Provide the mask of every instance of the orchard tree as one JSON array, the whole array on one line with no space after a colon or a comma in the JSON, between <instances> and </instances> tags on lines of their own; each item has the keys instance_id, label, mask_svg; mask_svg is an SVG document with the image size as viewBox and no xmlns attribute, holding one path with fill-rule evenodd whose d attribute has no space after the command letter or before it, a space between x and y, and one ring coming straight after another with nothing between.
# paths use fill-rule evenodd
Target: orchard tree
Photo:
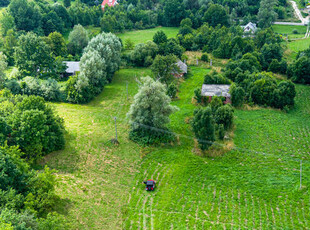
<instances>
[{"instance_id":1,"label":"orchard tree","mask_svg":"<svg viewBox=\"0 0 310 230\"><path fill-rule=\"evenodd\" d=\"M70 33L68 39L69 43L68 44L68 50L70 54L75 55L81 55L83 50L87 45L89 41L88 33L87 30L85 30L83 26L79 24L80 25L75 25L73 29Z\"/></svg>"},{"instance_id":2,"label":"orchard tree","mask_svg":"<svg viewBox=\"0 0 310 230\"><path fill-rule=\"evenodd\" d=\"M127 116L129 119L131 127L130 136L133 139L137 141L144 139L147 144L151 143L165 136L165 132L161 132L164 130L167 130L167 125L170 121L169 117L173 112L177 111L177 107L170 105L171 99L166 93L166 88L163 84L158 81L154 81L151 77L146 77L142 79L143 84L141 85L137 94L135 95L133 104L131 106Z\"/></svg>"},{"instance_id":3,"label":"orchard tree","mask_svg":"<svg viewBox=\"0 0 310 230\"><path fill-rule=\"evenodd\" d=\"M51 50L55 57L60 56L65 56L67 52L67 48L66 45L65 40L62 35L58 32L54 32L50 34L49 35L47 41L51 48Z\"/></svg>"},{"instance_id":4,"label":"orchard tree","mask_svg":"<svg viewBox=\"0 0 310 230\"><path fill-rule=\"evenodd\" d=\"M214 117L215 119L216 124L221 125L221 124L223 125L225 130L227 130L231 129L233 125L234 115L234 111L231 105L229 104L225 104L227 105L222 106L217 109Z\"/></svg>"},{"instance_id":5,"label":"orchard tree","mask_svg":"<svg viewBox=\"0 0 310 230\"><path fill-rule=\"evenodd\" d=\"M44 42L42 38L38 37L35 33L30 32L25 35L21 35L18 40L18 44L15 50L15 62L20 71L25 74L36 75L43 71L49 71L53 69L53 63L54 59L51 55L51 50L49 46Z\"/></svg>"},{"instance_id":6,"label":"orchard tree","mask_svg":"<svg viewBox=\"0 0 310 230\"><path fill-rule=\"evenodd\" d=\"M266 28L270 27L272 23L276 20L278 15L277 14L275 11L275 7L277 3L277 0L263 0L260 2L260 6L258 14L258 26L261 28Z\"/></svg>"},{"instance_id":7,"label":"orchard tree","mask_svg":"<svg viewBox=\"0 0 310 230\"><path fill-rule=\"evenodd\" d=\"M163 56L159 55L157 55L151 67L151 69L156 79L164 83L168 86L174 79L174 73L178 74L180 71L180 70L176 64L177 60L176 56L172 55Z\"/></svg>"},{"instance_id":8,"label":"orchard tree","mask_svg":"<svg viewBox=\"0 0 310 230\"><path fill-rule=\"evenodd\" d=\"M92 39L87 46L84 51L86 53L90 51L97 51L102 59L104 60L107 75L107 79L110 83L114 74L119 68L119 67L121 60L121 54L122 46L119 38L115 35L111 33L101 33Z\"/></svg>"},{"instance_id":9,"label":"orchard tree","mask_svg":"<svg viewBox=\"0 0 310 230\"><path fill-rule=\"evenodd\" d=\"M194 113L194 117L192 123L192 127L199 144L199 145L202 150L206 150L212 145L215 140L215 124L211 109L212 108L209 107L205 108L200 108L195 110Z\"/></svg>"}]
</instances>

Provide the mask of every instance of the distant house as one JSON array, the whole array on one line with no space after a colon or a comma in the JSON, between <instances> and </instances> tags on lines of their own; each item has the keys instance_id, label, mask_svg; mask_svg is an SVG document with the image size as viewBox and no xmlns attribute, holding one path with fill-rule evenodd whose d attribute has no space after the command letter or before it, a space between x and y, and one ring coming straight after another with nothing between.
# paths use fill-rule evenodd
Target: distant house
<instances>
[{"instance_id":1,"label":"distant house","mask_svg":"<svg viewBox=\"0 0 310 230\"><path fill-rule=\"evenodd\" d=\"M105 6L113 7L118 4L117 0L103 0L102 4L101 5L102 10L104 10Z\"/></svg>"},{"instance_id":2,"label":"distant house","mask_svg":"<svg viewBox=\"0 0 310 230\"><path fill-rule=\"evenodd\" d=\"M65 77L71 76L76 74L76 73L80 71L80 69L79 62L67 61L62 62L65 64L66 64L67 67L64 74L62 75Z\"/></svg>"},{"instance_id":3,"label":"distant house","mask_svg":"<svg viewBox=\"0 0 310 230\"><path fill-rule=\"evenodd\" d=\"M248 33L249 35L249 33L254 34L257 30L257 25L251 22L250 21L247 25L243 26L240 26L244 29L244 33Z\"/></svg>"},{"instance_id":4,"label":"distant house","mask_svg":"<svg viewBox=\"0 0 310 230\"><path fill-rule=\"evenodd\" d=\"M220 97L225 97L226 101L224 103L226 104L231 103L231 95L229 94L230 86L231 85L225 85L207 84L203 84L201 92L202 96L207 97L209 97L209 102L213 99L211 98L215 96Z\"/></svg>"},{"instance_id":5,"label":"distant house","mask_svg":"<svg viewBox=\"0 0 310 230\"><path fill-rule=\"evenodd\" d=\"M177 78L183 77L186 73L187 75L188 69L188 68L186 64L180 60L176 63L175 63L177 67L178 67L180 71L176 72L171 73Z\"/></svg>"}]
</instances>

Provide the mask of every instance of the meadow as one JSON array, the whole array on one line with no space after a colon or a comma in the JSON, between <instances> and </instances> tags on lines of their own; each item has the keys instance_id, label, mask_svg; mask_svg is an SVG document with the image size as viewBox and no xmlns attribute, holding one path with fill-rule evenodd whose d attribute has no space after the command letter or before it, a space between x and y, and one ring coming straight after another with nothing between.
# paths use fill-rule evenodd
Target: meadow
<instances>
[{"instance_id":1,"label":"meadow","mask_svg":"<svg viewBox=\"0 0 310 230\"><path fill-rule=\"evenodd\" d=\"M272 28L274 32L280 34L284 35L288 35L289 39L300 38L304 37L307 31L307 27L305 26L299 26L281 25L272 25ZM298 34L293 34L294 29L295 30L297 30Z\"/></svg>"},{"instance_id":2,"label":"meadow","mask_svg":"<svg viewBox=\"0 0 310 230\"><path fill-rule=\"evenodd\" d=\"M121 41L125 42L128 38L129 39L136 45L140 43L144 43L148 41L152 41L154 36L156 32L161 31L162 31L166 34L168 38L171 38L176 37L179 31L179 28L175 27L158 27L154 28L145 30L139 30L131 31L124 33L120 33L116 35L123 40Z\"/></svg>"},{"instance_id":3,"label":"meadow","mask_svg":"<svg viewBox=\"0 0 310 230\"><path fill-rule=\"evenodd\" d=\"M195 154L196 145L189 121L196 106L192 102L194 89L201 86L205 74L210 70L199 67L191 67L192 75L187 79L181 82L177 100L171 102L181 109L171 116L169 128L178 135L177 142L150 147L142 147L128 140L128 125L126 114L138 88L136 77L151 75L149 69L123 69L117 72L112 83L106 87L101 95L87 105L75 105L62 103L54 104L57 111L65 120L67 145L65 150L51 154L45 158L43 163L56 170L59 181L57 192L62 199L58 206L58 211L65 214L72 225L72 229L207 229L243 229L247 228L268 229L304 229L309 227L310 209L310 201L308 192L310 167L309 161L310 109L309 103L310 91L309 86L297 86L298 94L295 108L287 113L269 108L252 108L234 111L236 115L233 150L220 157L202 157ZM158 187L154 193L148 193L144 190L143 179L156 179ZM117 123L119 146L112 145L109 140L115 137L113 116L117 116ZM303 159L303 188L299 190L299 161ZM129 99L127 102L126 87L128 81Z\"/></svg>"}]
</instances>

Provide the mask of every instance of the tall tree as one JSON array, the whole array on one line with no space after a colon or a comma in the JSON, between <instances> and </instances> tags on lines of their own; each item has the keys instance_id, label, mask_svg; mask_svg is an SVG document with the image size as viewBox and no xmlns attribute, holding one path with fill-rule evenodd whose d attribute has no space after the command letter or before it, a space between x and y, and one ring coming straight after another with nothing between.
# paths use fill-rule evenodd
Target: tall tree
<instances>
[{"instance_id":1,"label":"tall tree","mask_svg":"<svg viewBox=\"0 0 310 230\"><path fill-rule=\"evenodd\" d=\"M0 53L0 89L4 88L3 87L3 86L5 79L6 76L4 71L6 70L8 64L7 64L6 60L6 56L1 52Z\"/></svg>"},{"instance_id":2,"label":"tall tree","mask_svg":"<svg viewBox=\"0 0 310 230\"><path fill-rule=\"evenodd\" d=\"M70 54L75 55L81 55L83 50L87 45L89 41L88 32L86 31L82 25L75 25L73 29L70 33L68 39L69 43L68 44L68 50Z\"/></svg>"},{"instance_id":3,"label":"tall tree","mask_svg":"<svg viewBox=\"0 0 310 230\"><path fill-rule=\"evenodd\" d=\"M119 68L119 67L121 60L121 48L122 50L120 39L115 35L111 33L101 33L95 37L90 41L88 45L85 49L84 52L95 51L97 51L101 57L105 61L106 65L107 81L111 82L114 74Z\"/></svg>"},{"instance_id":4,"label":"tall tree","mask_svg":"<svg viewBox=\"0 0 310 230\"><path fill-rule=\"evenodd\" d=\"M192 123L192 127L201 149L203 150L207 150L212 145L215 140L215 125L214 127L215 122L212 113L212 109L209 107L205 108L200 108L194 111L194 117Z\"/></svg>"},{"instance_id":5,"label":"tall tree","mask_svg":"<svg viewBox=\"0 0 310 230\"><path fill-rule=\"evenodd\" d=\"M142 79L143 83L140 87L138 92L134 98L134 102L131 106L127 116L129 119L131 126L131 133L135 136L142 139L146 139L156 135L160 135L164 136L164 133L159 130L167 130L167 125L170 121L169 116L178 109L177 107L170 105L171 99L166 93L166 88L163 84L158 81L154 81L151 77L146 77Z\"/></svg>"},{"instance_id":6,"label":"tall tree","mask_svg":"<svg viewBox=\"0 0 310 230\"><path fill-rule=\"evenodd\" d=\"M164 7L164 16L165 24L168 26L179 26L180 23L183 18L185 18L185 9L183 1L175 0L167 0Z\"/></svg>"},{"instance_id":7,"label":"tall tree","mask_svg":"<svg viewBox=\"0 0 310 230\"><path fill-rule=\"evenodd\" d=\"M51 48L52 53L57 57L58 56L65 56L67 52L67 48L66 45L65 40L62 35L58 32L54 32L50 34L49 35L47 41Z\"/></svg>"},{"instance_id":8,"label":"tall tree","mask_svg":"<svg viewBox=\"0 0 310 230\"><path fill-rule=\"evenodd\" d=\"M177 60L176 56L172 55L163 56L159 55L157 55L151 67L153 73L156 79L166 84L167 85L173 81L174 77L174 73L178 74L180 71L176 64Z\"/></svg>"},{"instance_id":9,"label":"tall tree","mask_svg":"<svg viewBox=\"0 0 310 230\"><path fill-rule=\"evenodd\" d=\"M4 10L0 16L0 26L1 24L0 30L2 34L2 35L6 36L8 31L12 29L14 29L15 25L13 16L6 10Z\"/></svg>"},{"instance_id":10,"label":"tall tree","mask_svg":"<svg viewBox=\"0 0 310 230\"><path fill-rule=\"evenodd\" d=\"M12 0L9 6L9 10L14 19L16 27L19 30L32 31L36 30L35 31L39 32L41 25L42 16L38 7L32 2L28 3L28 1L26 0Z\"/></svg>"},{"instance_id":11,"label":"tall tree","mask_svg":"<svg viewBox=\"0 0 310 230\"><path fill-rule=\"evenodd\" d=\"M21 35L18 40L18 45L15 50L15 61L16 65L20 70L24 74L37 75L41 72L47 72L53 69L53 63L54 59L51 55L51 50L49 46L44 42L42 38L31 32L30 32L25 35Z\"/></svg>"},{"instance_id":12,"label":"tall tree","mask_svg":"<svg viewBox=\"0 0 310 230\"><path fill-rule=\"evenodd\" d=\"M276 19L278 15L277 14L275 11L275 7L278 1L276 0L263 0L260 2L260 6L258 14L258 24L260 28L267 28L271 26L271 25Z\"/></svg>"},{"instance_id":13,"label":"tall tree","mask_svg":"<svg viewBox=\"0 0 310 230\"><path fill-rule=\"evenodd\" d=\"M218 4L212 4L205 13L203 19L203 21L209 23L210 26L215 27L218 25L224 26L228 26L229 24L228 19L229 19L226 11L224 7Z\"/></svg>"}]
</instances>

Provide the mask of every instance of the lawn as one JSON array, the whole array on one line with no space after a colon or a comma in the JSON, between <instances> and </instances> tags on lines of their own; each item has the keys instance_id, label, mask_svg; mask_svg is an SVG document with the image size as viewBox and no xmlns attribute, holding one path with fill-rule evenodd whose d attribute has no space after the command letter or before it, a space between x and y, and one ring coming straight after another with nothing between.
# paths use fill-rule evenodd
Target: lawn
<instances>
[{"instance_id":1,"label":"lawn","mask_svg":"<svg viewBox=\"0 0 310 230\"><path fill-rule=\"evenodd\" d=\"M272 25L274 32L284 35L288 35L290 39L304 37L307 30L307 27L305 26L299 26L281 25ZM295 28L298 32L298 34L293 34L293 30L295 30Z\"/></svg>"},{"instance_id":2,"label":"lawn","mask_svg":"<svg viewBox=\"0 0 310 230\"><path fill-rule=\"evenodd\" d=\"M295 60L296 57L299 51L302 51L308 49L310 45L310 38L306 39L304 39L288 42L287 44L289 55L288 59L289 58L291 60Z\"/></svg>"},{"instance_id":3,"label":"lawn","mask_svg":"<svg viewBox=\"0 0 310 230\"><path fill-rule=\"evenodd\" d=\"M171 38L176 37L177 33L178 35L179 28L173 27L158 27L150 29L144 30L131 31L119 34L116 35L121 38L124 43L125 41L125 40L129 39L134 42L135 45L140 43L144 43L148 41L152 41L155 34L157 32L161 30L166 34L168 38Z\"/></svg>"},{"instance_id":4,"label":"lawn","mask_svg":"<svg viewBox=\"0 0 310 230\"><path fill-rule=\"evenodd\" d=\"M56 191L63 198L58 207L59 211L65 214L73 229L215 229L221 228L278 229L302 229L309 228L310 209L310 199L308 194L310 166L309 162L310 108L309 104L310 90L308 86L297 86L298 93L295 109L287 113L270 109L236 110L235 149L222 157L214 158L196 156L193 152L195 142L188 122L196 106L192 104L193 91L202 84L204 75L210 70L192 66L192 76L180 84L179 99L172 103L181 109L171 116L170 129L179 136L178 142L155 147L142 147L128 140L128 124L125 117L134 96L138 89L136 77L151 74L147 69L124 69L117 72L112 83L106 87L101 95L88 105L54 104L57 111L65 119L67 144L65 150L51 154L44 159L51 168L58 170L59 184ZM154 193L145 192L142 181L151 178L156 179L158 187ZM115 136L113 117L116 116L120 146L114 146L108 141ZM299 190L299 159L303 159L303 189ZM126 100L126 81L129 85L129 101Z\"/></svg>"}]
</instances>

